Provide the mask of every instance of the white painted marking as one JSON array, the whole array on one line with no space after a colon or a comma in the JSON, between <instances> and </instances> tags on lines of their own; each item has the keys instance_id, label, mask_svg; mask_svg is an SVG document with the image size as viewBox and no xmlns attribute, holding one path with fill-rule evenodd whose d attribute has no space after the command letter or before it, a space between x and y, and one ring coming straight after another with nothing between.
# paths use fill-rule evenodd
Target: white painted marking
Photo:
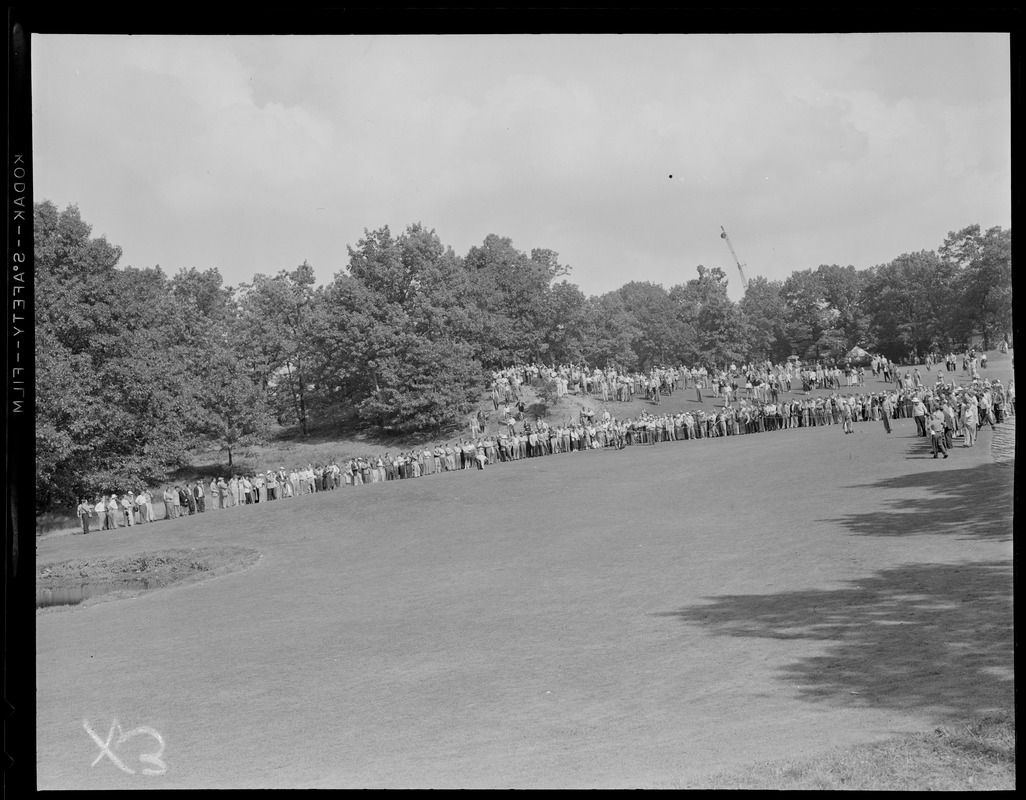
<instances>
[{"instance_id":1,"label":"white painted marking","mask_svg":"<svg viewBox=\"0 0 1026 800\"><path fill-rule=\"evenodd\" d=\"M149 726L139 726L125 733L115 717L105 743L90 727L88 721L83 720L83 725L86 731L100 748L100 753L92 763L93 768L99 763L105 755L120 769L129 774L135 774L135 771L126 765L116 756L111 748L112 741L114 749L137 736L143 735L153 737L159 746L156 752L142 753L139 757L140 761L152 765L158 769L142 768L143 775L161 775L167 771L167 766L161 757L165 748L165 742L159 732ZM115 740L115 730L118 734Z\"/></svg>"}]
</instances>

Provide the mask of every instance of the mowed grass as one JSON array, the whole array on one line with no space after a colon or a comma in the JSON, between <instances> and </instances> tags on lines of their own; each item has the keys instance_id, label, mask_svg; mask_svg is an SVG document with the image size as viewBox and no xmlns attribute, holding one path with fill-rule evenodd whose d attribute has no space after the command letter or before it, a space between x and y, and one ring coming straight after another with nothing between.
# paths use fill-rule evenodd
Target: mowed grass
<instances>
[{"instance_id":1,"label":"mowed grass","mask_svg":"<svg viewBox=\"0 0 1026 800\"><path fill-rule=\"evenodd\" d=\"M1015 730L1014 715L1010 714L958 725L938 727L932 732L897 738L880 743L860 745L815 759L758 764L736 773L715 775L690 788L762 789L781 790L924 791L990 791L1015 789Z\"/></svg>"},{"instance_id":2,"label":"mowed grass","mask_svg":"<svg viewBox=\"0 0 1026 800\"><path fill-rule=\"evenodd\" d=\"M99 534L41 540L38 559L87 558L187 547L233 546L257 549L264 557L244 573L37 618L37 741L39 788L358 787L672 787L697 785L756 763L821 757L1010 710L1013 685L1011 537L1012 472L990 463L986 429L977 447L934 462L907 420L888 438L878 422L849 437L831 427L549 457L465 472L373 485ZM125 729L147 725L164 737L166 773L144 777L137 755L131 776L102 757L83 723L105 738L114 718Z\"/></svg>"}]
</instances>

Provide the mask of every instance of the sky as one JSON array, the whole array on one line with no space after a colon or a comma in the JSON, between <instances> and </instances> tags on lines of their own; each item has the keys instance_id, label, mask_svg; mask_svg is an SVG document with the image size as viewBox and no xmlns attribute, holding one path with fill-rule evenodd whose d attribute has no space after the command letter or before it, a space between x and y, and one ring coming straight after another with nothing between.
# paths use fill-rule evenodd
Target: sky
<instances>
[{"instance_id":1,"label":"sky","mask_svg":"<svg viewBox=\"0 0 1026 800\"><path fill-rule=\"evenodd\" d=\"M1010 41L1007 33L885 34L634 34L337 36L155 36L43 34L32 35L34 200L76 206L94 233L123 248L121 266L218 269L229 286L310 262L320 283L331 282L365 232L388 226L394 236L420 222L460 256L496 233L521 251L552 249L585 295L599 295L636 280L671 287L697 277L698 264L726 272L734 300L742 295L737 265L720 233L724 227L747 275L776 280L827 263L866 269L909 252L939 249L948 233L970 225L1012 227Z\"/></svg>"}]
</instances>

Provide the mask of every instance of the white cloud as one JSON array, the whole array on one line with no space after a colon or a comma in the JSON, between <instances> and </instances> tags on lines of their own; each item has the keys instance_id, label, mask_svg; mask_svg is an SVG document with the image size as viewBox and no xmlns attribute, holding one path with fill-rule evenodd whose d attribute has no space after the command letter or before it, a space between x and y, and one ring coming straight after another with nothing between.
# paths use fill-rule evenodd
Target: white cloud
<instances>
[{"instance_id":1,"label":"white cloud","mask_svg":"<svg viewBox=\"0 0 1026 800\"><path fill-rule=\"evenodd\" d=\"M725 224L752 272L776 278L823 263L852 263L862 268L907 250L938 246L948 230L972 223L1010 225L1010 100L1006 38L858 36L222 37L34 37L37 197L79 204L84 217L125 249L125 263L220 267L232 283L309 259L327 281L365 229L425 222L460 254L492 232L511 237L518 248L550 247L575 268L571 278L589 294L636 279L671 285L691 277L698 262L737 272L718 232Z\"/></svg>"}]
</instances>

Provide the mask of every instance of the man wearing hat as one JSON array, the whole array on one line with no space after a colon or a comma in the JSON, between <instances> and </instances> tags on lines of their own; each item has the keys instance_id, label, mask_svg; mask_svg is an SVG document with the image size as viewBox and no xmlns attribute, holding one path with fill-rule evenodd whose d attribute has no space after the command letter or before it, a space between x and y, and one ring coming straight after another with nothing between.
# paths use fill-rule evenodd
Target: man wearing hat
<instances>
[{"instance_id":1,"label":"man wearing hat","mask_svg":"<svg viewBox=\"0 0 1026 800\"><path fill-rule=\"evenodd\" d=\"M953 407L949 398L945 397L942 402L940 411L943 416L945 445L947 449L953 448L953 438L955 430L957 427L957 418Z\"/></svg>"},{"instance_id":2,"label":"man wearing hat","mask_svg":"<svg viewBox=\"0 0 1026 800\"><path fill-rule=\"evenodd\" d=\"M86 498L81 498L77 508L77 513L82 523L82 533L85 534L89 533L89 517L93 511L93 506L84 499Z\"/></svg>"},{"instance_id":3,"label":"man wearing hat","mask_svg":"<svg viewBox=\"0 0 1026 800\"><path fill-rule=\"evenodd\" d=\"M963 447L970 447L974 446L977 434L979 417L975 398L967 394L963 398L963 404L961 410L962 424L964 428L964 436Z\"/></svg>"},{"instance_id":4,"label":"man wearing hat","mask_svg":"<svg viewBox=\"0 0 1026 800\"><path fill-rule=\"evenodd\" d=\"M118 501L118 497L116 494L112 494L106 505L107 529L116 529L119 527L117 523L117 517L119 506Z\"/></svg>"},{"instance_id":5,"label":"man wearing hat","mask_svg":"<svg viewBox=\"0 0 1026 800\"><path fill-rule=\"evenodd\" d=\"M993 395L990 386L990 381L984 382L984 389L980 398L979 405L980 427L984 424L989 424L994 430L993 403Z\"/></svg>"},{"instance_id":6,"label":"man wearing hat","mask_svg":"<svg viewBox=\"0 0 1026 800\"><path fill-rule=\"evenodd\" d=\"M134 516L133 507L135 503L134 497L131 491L121 499L121 505L126 523L126 525L130 527L134 525Z\"/></svg>"},{"instance_id":7,"label":"man wearing hat","mask_svg":"<svg viewBox=\"0 0 1026 800\"><path fill-rule=\"evenodd\" d=\"M933 458L937 458L938 454L942 454L946 460L948 457L947 449L945 445L944 434L944 413L939 411L931 415L927 426L929 431L933 453Z\"/></svg>"},{"instance_id":8,"label":"man wearing hat","mask_svg":"<svg viewBox=\"0 0 1026 800\"><path fill-rule=\"evenodd\" d=\"M890 394L885 392L882 399L881 404L882 418L887 435L892 432L890 423L894 410L893 402Z\"/></svg>"},{"instance_id":9,"label":"man wearing hat","mask_svg":"<svg viewBox=\"0 0 1026 800\"><path fill-rule=\"evenodd\" d=\"M913 416L916 423L917 431L917 435L922 436L927 436L927 410L922 398L918 393L913 397Z\"/></svg>"},{"instance_id":10,"label":"man wearing hat","mask_svg":"<svg viewBox=\"0 0 1026 800\"><path fill-rule=\"evenodd\" d=\"M153 522L155 518L152 502L153 500L152 491L147 488L142 491L141 498L136 498L139 502L142 520L144 522Z\"/></svg>"}]
</instances>

